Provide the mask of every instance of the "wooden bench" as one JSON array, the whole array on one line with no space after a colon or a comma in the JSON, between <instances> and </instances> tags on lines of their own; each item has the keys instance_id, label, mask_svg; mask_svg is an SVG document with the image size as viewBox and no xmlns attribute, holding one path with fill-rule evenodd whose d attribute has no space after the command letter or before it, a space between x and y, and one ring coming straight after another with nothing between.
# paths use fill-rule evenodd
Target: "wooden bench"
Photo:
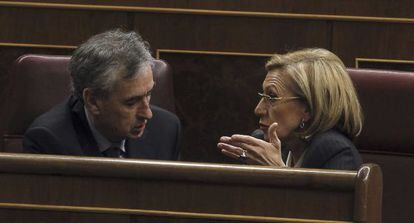
<instances>
[{"instance_id":1,"label":"wooden bench","mask_svg":"<svg viewBox=\"0 0 414 223\"><path fill-rule=\"evenodd\" d=\"M357 171L342 171L307 169L293 169L238 165L224 165L183 162L166 162L142 160L98 158L0 153L0 219L4 222L14 223L23 222L41 223L54 222L218 222L358 222L376 223L381 222L382 175L379 166L371 164L364 165Z\"/></svg>"}]
</instances>

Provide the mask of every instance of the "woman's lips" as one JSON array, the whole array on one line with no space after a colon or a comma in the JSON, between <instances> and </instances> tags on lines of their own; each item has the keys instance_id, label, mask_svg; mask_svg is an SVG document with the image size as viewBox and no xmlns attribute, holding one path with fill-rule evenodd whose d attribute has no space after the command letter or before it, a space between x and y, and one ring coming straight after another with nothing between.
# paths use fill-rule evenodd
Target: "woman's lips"
<instances>
[{"instance_id":1,"label":"woman's lips","mask_svg":"<svg viewBox=\"0 0 414 223\"><path fill-rule=\"evenodd\" d=\"M264 131L266 134L267 132L267 131L269 127L270 126L260 123L259 122L260 129Z\"/></svg>"},{"instance_id":2,"label":"woman's lips","mask_svg":"<svg viewBox=\"0 0 414 223\"><path fill-rule=\"evenodd\" d=\"M268 141L268 131L269 125L266 125L262 123L259 123L260 128L263 132L264 134L263 136L265 141Z\"/></svg>"}]
</instances>

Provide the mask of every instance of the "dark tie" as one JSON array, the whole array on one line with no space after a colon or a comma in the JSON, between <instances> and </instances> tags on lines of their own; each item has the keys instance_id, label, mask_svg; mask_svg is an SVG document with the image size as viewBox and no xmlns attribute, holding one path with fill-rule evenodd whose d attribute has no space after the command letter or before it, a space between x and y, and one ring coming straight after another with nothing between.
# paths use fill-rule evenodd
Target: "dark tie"
<instances>
[{"instance_id":1,"label":"dark tie","mask_svg":"<svg viewBox=\"0 0 414 223\"><path fill-rule=\"evenodd\" d=\"M107 149L102 153L107 157L118 158L124 158L124 153L120 148L116 147L111 147Z\"/></svg>"}]
</instances>

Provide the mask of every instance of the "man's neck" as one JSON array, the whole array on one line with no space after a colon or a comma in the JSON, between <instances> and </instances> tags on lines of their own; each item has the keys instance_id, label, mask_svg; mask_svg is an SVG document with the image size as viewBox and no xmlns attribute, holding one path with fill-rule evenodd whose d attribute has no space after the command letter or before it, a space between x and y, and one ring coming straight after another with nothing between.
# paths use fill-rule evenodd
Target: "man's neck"
<instances>
[{"instance_id":1,"label":"man's neck","mask_svg":"<svg viewBox=\"0 0 414 223\"><path fill-rule=\"evenodd\" d=\"M110 147L114 147L114 146L119 148L123 151L125 152L125 140L123 140L116 142L112 142L99 131L95 124L95 121L93 115L91 114L90 113L86 107L84 107L86 117L89 127L91 130L93 137L94 135L95 140L97 143L100 151L102 152L108 148Z\"/></svg>"}]
</instances>

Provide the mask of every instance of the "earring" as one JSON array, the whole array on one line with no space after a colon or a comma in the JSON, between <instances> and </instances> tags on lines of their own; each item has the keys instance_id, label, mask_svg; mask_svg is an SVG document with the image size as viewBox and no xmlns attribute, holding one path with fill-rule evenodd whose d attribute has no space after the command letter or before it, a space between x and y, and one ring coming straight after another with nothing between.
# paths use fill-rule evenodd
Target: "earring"
<instances>
[{"instance_id":1,"label":"earring","mask_svg":"<svg viewBox=\"0 0 414 223\"><path fill-rule=\"evenodd\" d=\"M305 125L305 120L302 118L301 122L299 126L300 129L304 129Z\"/></svg>"}]
</instances>

